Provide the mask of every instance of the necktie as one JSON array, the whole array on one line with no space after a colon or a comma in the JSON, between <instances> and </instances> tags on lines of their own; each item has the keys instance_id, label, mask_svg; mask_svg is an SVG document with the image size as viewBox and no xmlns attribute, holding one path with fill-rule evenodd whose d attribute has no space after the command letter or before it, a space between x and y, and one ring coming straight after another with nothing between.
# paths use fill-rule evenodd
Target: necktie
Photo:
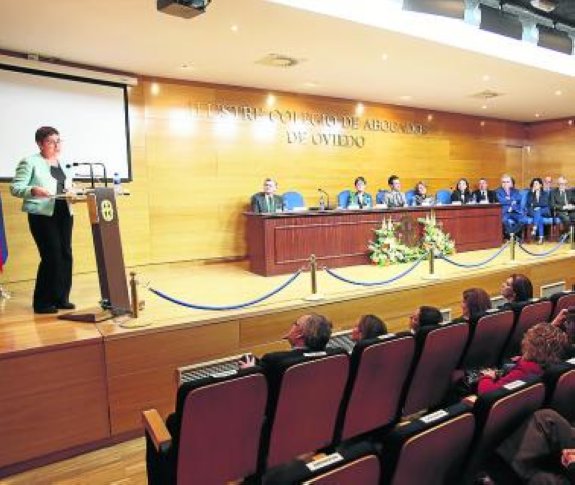
<instances>
[{"instance_id":1,"label":"necktie","mask_svg":"<svg viewBox=\"0 0 575 485\"><path fill-rule=\"evenodd\" d=\"M484 191L482 191L482 200L486 200L487 199L486 194L486 192Z\"/></svg>"},{"instance_id":2,"label":"necktie","mask_svg":"<svg viewBox=\"0 0 575 485\"><path fill-rule=\"evenodd\" d=\"M268 212L272 212L272 201L271 196L267 195L266 198L267 213Z\"/></svg>"},{"instance_id":3,"label":"necktie","mask_svg":"<svg viewBox=\"0 0 575 485\"><path fill-rule=\"evenodd\" d=\"M567 204L566 194L565 191L561 191L560 194L561 199L563 199L564 203L564 205L568 205Z\"/></svg>"}]
</instances>

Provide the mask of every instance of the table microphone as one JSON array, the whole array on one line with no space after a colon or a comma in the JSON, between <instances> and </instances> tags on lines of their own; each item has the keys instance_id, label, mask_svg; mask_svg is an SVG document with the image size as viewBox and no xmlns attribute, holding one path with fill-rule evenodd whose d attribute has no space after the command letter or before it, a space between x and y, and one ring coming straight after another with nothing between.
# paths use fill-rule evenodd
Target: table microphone
<instances>
[{"instance_id":1,"label":"table microphone","mask_svg":"<svg viewBox=\"0 0 575 485\"><path fill-rule=\"evenodd\" d=\"M330 209L330 203L329 194L324 190L320 188L316 189L321 193L325 195L327 200L327 205L326 209Z\"/></svg>"}]
</instances>

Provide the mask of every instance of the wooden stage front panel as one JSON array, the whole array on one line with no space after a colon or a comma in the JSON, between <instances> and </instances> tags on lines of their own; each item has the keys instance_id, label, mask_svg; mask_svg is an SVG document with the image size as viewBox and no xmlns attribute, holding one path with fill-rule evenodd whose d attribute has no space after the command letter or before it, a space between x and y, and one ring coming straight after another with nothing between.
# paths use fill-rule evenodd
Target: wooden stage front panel
<instances>
[{"instance_id":1,"label":"wooden stage front panel","mask_svg":"<svg viewBox=\"0 0 575 485\"><path fill-rule=\"evenodd\" d=\"M416 220L433 212L445 230L456 243L456 250L460 252L497 247L502 241L501 209L498 204L480 205L419 207L395 209L345 210L296 213L262 214L246 213L247 223L247 242L251 271L266 276L295 272L307 263L311 254L315 254L319 264L334 267L350 266L369 263L368 241L375 239L374 230L380 227L383 218L390 218L396 221L406 221L410 238L417 239L421 234L421 225Z\"/></svg>"}]
</instances>

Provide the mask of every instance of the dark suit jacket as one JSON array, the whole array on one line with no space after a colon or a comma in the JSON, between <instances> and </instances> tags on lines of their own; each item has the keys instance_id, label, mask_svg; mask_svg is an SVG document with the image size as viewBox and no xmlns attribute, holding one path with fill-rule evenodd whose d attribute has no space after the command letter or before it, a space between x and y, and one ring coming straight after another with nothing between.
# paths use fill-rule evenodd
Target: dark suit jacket
<instances>
[{"instance_id":1,"label":"dark suit jacket","mask_svg":"<svg viewBox=\"0 0 575 485\"><path fill-rule=\"evenodd\" d=\"M549 209L549 198L547 193L541 190L539 196L539 201L536 200L534 192L530 191L527 196L526 204L526 208L528 213L528 215L532 216L535 208L539 207L543 212L547 212Z\"/></svg>"},{"instance_id":2,"label":"dark suit jacket","mask_svg":"<svg viewBox=\"0 0 575 485\"><path fill-rule=\"evenodd\" d=\"M258 192L252 196L251 201L251 208L252 212L257 213L267 213L269 212L267 207L265 195L263 192ZM275 210L283 210L283 201L282 197L278 195L273 195L274 201Z\"/></svg>"},{"instance_id":3,"label":"dark suit jacket","mask_svg":"<svg viewBox=\"0 0 575 485\"><path fill-rule=\"evenodd\" d=\"M468 191L463 193L463 201L462 198L462 193L458 190L460 189L456 189L452 192L451 197L451 202L462 202L466 204L472 201L473 199L471 192Z\"/></svg>"},{"instance_id":4,"label":"dark suit jacket","mask_svg":"<svg viewBox=\"0 0 575 485\"><path fill-rule=\"evenodd\" d=\"M550 202L549 204L555 212L562 212L565 204L565 198L561 197L559 189L555 188L551 193ZM575 197L572 190L565 190L567 202L569 204L575 204Z\"/></svg>"},{"instance_id":5,"label":"dark suit jacket","mask_svg":"<svg viewBox=\"0 0 575 485\"><path fill-rule=\"evenodd\" d=\"M494 190L487 190L487 201L490 203L495 203L497 202L497 198ZM481 190L476 190L473 192L473 196L478 203L485 199L484 198L481 194Z\"/></svg>"}]
</instances>

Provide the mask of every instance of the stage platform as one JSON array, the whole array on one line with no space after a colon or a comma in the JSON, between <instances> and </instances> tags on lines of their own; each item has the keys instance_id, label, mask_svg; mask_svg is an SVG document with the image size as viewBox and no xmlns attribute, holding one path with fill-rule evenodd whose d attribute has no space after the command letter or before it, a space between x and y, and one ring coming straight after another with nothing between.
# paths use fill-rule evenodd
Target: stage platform
<instances>
[{"instance_id":1,"label":"stage platform","mask_svg":"<svg viewBox=\"0 0 575 485\"><path fill-rule=\"evenodd\" d=\"M461 291L469 287L482 287L495 297L505 277L514 272L523 272L532 279L537 297L541 286L562 281L568 289L575 283L575 257L565 245L546 259L529 256L518 250L516 263L511 265L508 249L485 267L478 269L457 268L442 261L436 261L437 280L424 279L428 274L428 263L424 261L410 274L394 283L379 287L353 286L335 279L322 270L318 274L318 289L325 299L317 301L305 300L311 294L310 273L303 273L286 289L262 303L246 309L227 311L190 310L161 299L145 289L146 284L182 300L205 305L231 305L254 299L282 284L289 276L262 277L249 272L247 262L208 264L179 263L134 268L141 283L140 296L147 304L139 319L120 318L97 324L77 323L59 320L52 316L33 314L30 305L33 281L6 284L13 297L0 303L0 424L7 446L0 448L0 476L5 476L25 467L140 433L140 410L155 407L164 415L174 410L174 370L181 365L250 351L258 355L287 347L282 338L296 317L304 312L313 311L325 314L333 321L336 330L350 328L361 313L374 313L383 317L391 331L406 330L409 316L418 305L425 304L451 309L453 317L460 316ZM361 266L334 270L349 279L364 281L381 281L402 273L410 264L385 267ZM80 309L95 306L99 296L97 275L89 274L75 275L72 299ZM495 253L494 249L457 254L452 258L460 262L478 262ZM534 253L549 250L553 244L529 247Z\"/></svg>"}]
</instances>

